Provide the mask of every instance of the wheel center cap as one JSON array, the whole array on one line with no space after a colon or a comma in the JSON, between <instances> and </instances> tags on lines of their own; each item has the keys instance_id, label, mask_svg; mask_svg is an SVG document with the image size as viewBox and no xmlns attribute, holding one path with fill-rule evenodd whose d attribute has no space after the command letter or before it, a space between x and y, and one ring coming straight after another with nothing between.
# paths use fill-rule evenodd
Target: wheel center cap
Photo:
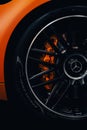
<instances>
[{"instance_id":1,"label":"wheel center cap","mask_svg":"<svg viewBox=\"0 0 87 130\"><path fill-rule=\"evenodd\" d=\"M70 66L70 67L72 71L72 72L77 73L79 73L82 69L82 63L80 63L80 60L79 62L76 58L74 61L71 61Z\"/></svg>"},{"instance_id":2,"label":"wheel center cap","mask_svg":"<svg viewBox=\"0 0 87 130\"><path fill-rule=\"evenodd\" d=\"M67 76L72 79L80 79L84 77L85 76L87 71L86 72L87 68L87 61L86 57L82 56L84 55L76 54L72 54L74 55L71 55L65 60L64 65L64 71Z\"/></svg>"}]
</instances>

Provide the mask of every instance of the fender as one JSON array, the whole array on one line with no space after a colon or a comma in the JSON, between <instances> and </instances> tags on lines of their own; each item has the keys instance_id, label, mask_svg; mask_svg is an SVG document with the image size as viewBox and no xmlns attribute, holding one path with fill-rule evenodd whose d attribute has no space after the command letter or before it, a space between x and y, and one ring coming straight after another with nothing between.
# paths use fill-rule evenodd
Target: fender
<instances>
[{"instance_id":1,"label":"fender","mask_svg":"<svg viewBox=\"0 0 87 130\"><path fill-rule=\"evenodd\" d=\"M5 56L6 48L8 44L9 39L13 31L17 25L22 19L25 16L34 9L39 6L45 3L51 1L49 0L37 0L39 1L33 0L13 0L11 1L6 4L0 5L0 100L7 100L6 88L5 87L4 71L4 60Z\"/></svg>"}]
</instances>

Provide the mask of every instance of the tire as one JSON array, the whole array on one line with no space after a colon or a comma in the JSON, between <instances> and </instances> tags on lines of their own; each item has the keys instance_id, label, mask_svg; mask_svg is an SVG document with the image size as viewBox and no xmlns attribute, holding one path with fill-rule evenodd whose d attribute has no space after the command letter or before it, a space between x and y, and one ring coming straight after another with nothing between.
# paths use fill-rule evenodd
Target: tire
<instances>
[{"instance_id":1,"label":"tire","mask_svg":"<svg viewBox=\"0 0 87 130\"><path fill-rule=\"evenodd\" d=\"M83 98L84 91L86 96L86 94L87 90L82 88L82 86L87 86L86 85L86 71L86 67L82 70L83 63L86 64L86 56L84 56L83 52L87 53L84 47L80 42L78 46L78 48L73 47L67 46L63 44L63 45L59 51L63 54L64 52L64 56L59 56L63 59L59 62L58 61L58 57L56 59L56 65L58 63L60 68L60 69L55 71L56 75L61 77L62 73L64 73L65 77L64 76L62 82L64 81L63 87L67 86L62 91L60 87L60 91L64 92L63 98L59 100L58 108L52 108L57 97L56 97L50 100L54 103L52 104L50 103L46 104L46 103L49 99L50 96L53 89L47 90L45 85L39 85L43 82L47 82L42 80L42 78L38 77L38 79L34 78L37 73L37 72L41 71L42 68L38 67L41 63L44 66L50 67L48 63L46 64L42 61L39 60L44 56L42 56L40 50L38 54L38 52L34 47L41 49L44 49L44 45L47 41L51 42L49 37L54 34L57 35L56 29L58 28L59 30L58 35L61 42L60 34L62 34L66 31L69 35L70 29L74 31L71 32L79 32L76 30L82 31L83 33L84 29L85 29L84 36L83 36L79 34L83 38L78 40L83 41L86 31L86 26L85 28L86 23L87 15L87 7L83 6L71 6L67 5L67 7L61 7L57 9L55 5L51 11L51 7L52 7L50 3L49 4L48 2L47 7L49 7L48 11L41 13L41 15L37 18L35 18L30 26L28 26L29 22L28 21L24 20L25 21L18 25L21 27L19 29L27 22L26 28L22 31L22 36L18 37L17 35L19 32L11 37L7 49L5 61L5 78L7 89L9 100L15 104L22 104L22 106L29 108L30 106L32 110L32 106L30 103L31 101L35 108L36 109L41 113L45 113L43 114L47 117L55 118L63 118L73 120L81 119L87 117L86 105L84 102L84 108L83 108L81 103L81 111L77 109L76 102L78 101L78 97L74 97L74 99L72 99L74 91L78 92L75 88L74 90L73 87L69 88L72 82L72 86L76 86L81 85L80 89L78 89L79 90L81 94L79 100L82 102L85 97ZM81 59L82 64L80 65L80 69L78 68L74 71L72 68L68 70L69 67L74 65L73 63L78 60L78 64L80 62L79 59ZM13 39L15 35L19 38L13 43ZM74 108L74 110L70 110L73 103L73 101L75 101ZM54 79L53 86L58 82L58 77L57 77L55 81ZM80 80L83 80L83 76L85 84L80 84ZM56 51L56 47L50 43L54 50ZM44 54L52 55L53 57L53 53L49 54L46 52L43 51ZM45 86L45 87L38 89L37 90L38 86ZM74 57L78 59L73 62L71 60L75 58ZM69 48L69 52L64 49L62 48ZM67 64L68 60L70 60L71 65ZM35 61L34 57L40 59ZM66 102L68 107L66 111L65 105L66 107ZM80 27L82 26L81 30L79 30L79 25ZM69 40L73 42L69 36ZM70 81L67 84L66 85L66 81ZM37 87L35 91L33 87ZM16 105L18 110L18 108L20 105ZM67 32L67 27L70 28ZM72 52L71 53L70 48L72 48ZM63 60L64 61L64 65L62 64ZM72 39L77 40L73 38L73 36L72 35ZM29 15L28 17L27 15L27 20L28 20ZM71 102L72 101L72 104L68 104ZM65 37L65 42L67 41ZM10 68L10 73L9 70L9 66ZM60 66L64 66L61 68ZM82 90L83 92L82 94L81 92ZM25 106L23 102L25 102ZM60 75L57 74L60 73ZM82 76L78 76L81 75L82 74ZM67 79L64 78L67 77ZM78 81L79 83L76 82ZM38 83L37 85L35 84ZM81 74L80 73L81 70Z\"/></svg>"}]
</instances>

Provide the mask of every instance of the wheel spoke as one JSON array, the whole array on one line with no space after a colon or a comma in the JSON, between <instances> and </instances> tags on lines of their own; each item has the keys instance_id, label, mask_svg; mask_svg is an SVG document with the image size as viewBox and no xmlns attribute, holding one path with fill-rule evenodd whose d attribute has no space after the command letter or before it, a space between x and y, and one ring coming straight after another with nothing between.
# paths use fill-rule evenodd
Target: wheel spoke
<instances>
[{"instance_id":1,"label":"wheel spoke","mask_svg":"<svg viewBox=\"0 0 87 130\"><path fill-rule=\"evenodd\" d=\"M79 92L79 88L80 88L80 86L78 87L78 82L75 81L75 82L72 82L72 84L71 84L71 100L72 100L72 106L71 107L72 107L72 113L73 113L73 115L79 115L82 114L81 108L82 104L80 100L81 98L80 96L81 96ZM80 85L80 84L79 85Z\"/></svg>"},{"instance_id":2,"label":"wheel spoke","mask_svg":"<svg viewBox=\"0 0 87 130\"><path fill-rule=\"evenodd\" d=\"M35 62L36 62L45 66L49 67L49 68L53 67L53 68L57 66L54 64L48 63L50 62L45 62L36 58L30 57L29 55L29 59L34 61Z\"/></svg>"},{"instance_id":3,"label":"wheel spoke","mask_svg":"<svg viewBox=\"0 0 87 130\"><path fill-rule=\"evenodd\" d=\"M64 50L68 50L70 46L69 47L69 43L64 39L64 36L65 34L61 35L58 35L60 43L60 47L62 51Z\"/></svg>"},{"instance_id":4,"label":"wheel spoke","mask_svg":"<svg viewBox=\"0 0 87 130\"><path fill-rule=\"evenodd\" d=\"M45 74L49 74L49 73L54 71L54 69L50 69L50 70L43 71L37 74L36 74L29 78L29 80L32 80L37 78Z\"/></svg>"},{"instance_id":5,"label":"wheel spoke","mask_svg":"<svg viewBox=\"0 0 87 130\"><path fill-rule=\"evenodd\" d=\"M49 40L49 43L55 51L56 52L58 53L58 48L53 44L52 40Z\"/></svg>"},{"instance_id":6,"label":"wheel spoke","mask_svg":"<svg viewBox=\"0 0 87 130\"><path fill-rule=\"evenodd\" d=\"M42 54L42 53L45 54L53 56L57 56L57 53L53 52L48 52L48 51L35 48L34 48L32 49L31 50L31 51Z\"/></svg>"},{"instance_id":7,"label":"wheel spoke","mask_svg":"<svg viewBox=\"0 0 87 130\"><path fill-rule=\"evenodd\" d=\"M72 43L72 47L75 47L73 48L78 47L77 44L76 40L76 36L75 32L73 32L71 33Z\"/></svg>"},{"instance_id":8,"label":"wheel spoke","mask_svg":"<svg viewBox=\"0 0 87 130\"><path fill-rule=\"evenodd\" d=\"M83 51L85 55L87 56L87 38L82 42L82 46L80 47L82 51ZM84 52L84 51L85 51L86 52Z\"/></svg>"},{"instance_id":9,"label":"wheel spoke","mask_svg":"<svg viewBox=\"0 0 87 130\"><path fill-rule=\"evenodd\" d=\"M39 84L33 85L32 84L32 88L35 88L40 86L44 86L49 84L54 83L59 79L57 78L52 79L54 80L50 80Z\"/></svg>"},{"instance_id":10,"label":"wheel spoke","mask_svg":"<svg viewBox=\"0 0 87 130\"><path fill-rule=\"evenodd\" d=\"M70 28L73 26L69 27L68 26L68 30L66 36L67 34L67 40L70 45L70 48L73 47L71 48L78 49L78 47L76 39L76 31ZM71 30L72 30L72 31L71 32Z\"/></svg>"},{"instance_id":11,"label":"wheel spoke","mask_svg":"<svg viewBox=\"0 0 87 130\"><path fill-rule=\"evenodd\" d=\"M79 98L78 87L79 86L75 85L73 87L74 91L73 89L73 97L74 99L78 99Z\"/></svg>"},{"instance_id":12,"label":"wheel spoke","mask_svg":"<svg viewBox=\"0 0 87 130\"><path fill-rule=\"evenodd\" d=\"M58 81L53 88L53 89L51 93L46 102L45 105L49 106L49 105L53 99L53 97L54 97L56 92L58 88Z\"/></svg>"},{"instance_id":13,"label":"wheel spoke","mask_svg":"<svg viewBox=\"0 0 87 130\"><path fill-rule=\"evenodd\" d=\"M68 89L70 85L68 82L69 81L63 80L65 81L60 81L56 83L51 93L46 102L46 105L52 108L53 110L56 106L64 96Z\"/></svg>"},{"instance_id":14,"label":"wheel spoke","mask_svg":"<svg viewBox=\"0 0 87 130\"><path fill-rule=\"evenodd\" d=\"M61 88L58 94L59 97L56 103L55 103L52 108L54 109L64 96L65 94L68 90L70 86L70 84L67 85L67 83L66 82L64 82L64 85L62 83ZM67 86L66 86L67 85Z\"/></svg>"}]
</instances>

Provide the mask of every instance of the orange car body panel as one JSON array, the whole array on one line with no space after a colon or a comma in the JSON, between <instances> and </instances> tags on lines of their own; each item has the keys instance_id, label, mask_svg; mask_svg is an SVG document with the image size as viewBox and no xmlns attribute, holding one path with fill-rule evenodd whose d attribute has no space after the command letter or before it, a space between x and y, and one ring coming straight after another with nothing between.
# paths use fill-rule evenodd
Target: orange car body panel
<instances>
[{"instance_id":1,"label":"orange car body panel","mask_svg":"<svg viewBox=\"0 0 87 130\"><path fill-rule=\"evenodd\" d=\"M6 3L8 4L0 5L0 100L7 100L6 88L5 87L4 71L4 66L5 54L7 45L11 35L13 31L17 25L22 19L22 18L34 9L39 6L49 1L50 0L11 0L13 1ZM9 67L9 72L10 70L10 65Z\"/></svg>"}]
</instances>

